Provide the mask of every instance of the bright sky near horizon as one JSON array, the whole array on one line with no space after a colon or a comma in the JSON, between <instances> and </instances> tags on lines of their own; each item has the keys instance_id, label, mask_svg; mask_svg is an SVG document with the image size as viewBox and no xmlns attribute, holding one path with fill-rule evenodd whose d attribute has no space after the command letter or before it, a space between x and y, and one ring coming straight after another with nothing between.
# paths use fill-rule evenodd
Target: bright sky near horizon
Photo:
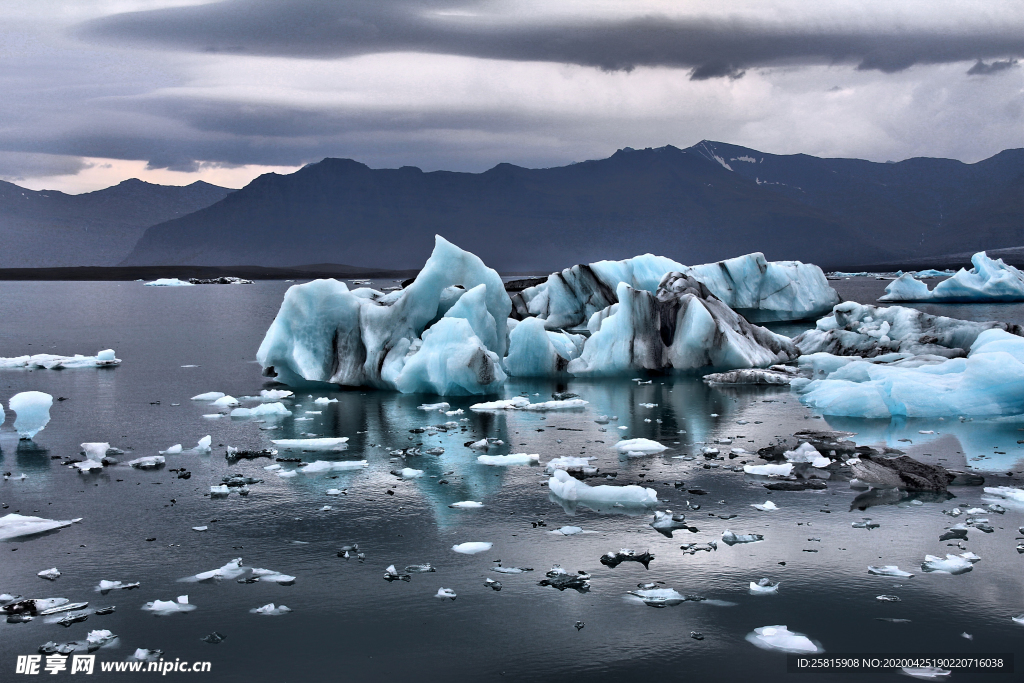
<instances>
[{"instance_id":1,"label":"bright sky near horizon","mask_svg":"<svg viewBox=\"0 0 1024 683\"><path fill-rule=\"evenodd\" d=\"M690 0L686 2L647 0L220 0L8 0L0 8L0 178L26 187L83 193L133 177L164 184L185 184L199 180L238 188L265 171L289 172L326 156L349 157L376 167L418 166L426 170L482 171L503 161L538 168L609 156L620 147L688 146L707 138L772 152L896 161L915 156L949 157L972 163L1024 142L1024 15L1019 0Z\"/></svg>"}]
</instances>

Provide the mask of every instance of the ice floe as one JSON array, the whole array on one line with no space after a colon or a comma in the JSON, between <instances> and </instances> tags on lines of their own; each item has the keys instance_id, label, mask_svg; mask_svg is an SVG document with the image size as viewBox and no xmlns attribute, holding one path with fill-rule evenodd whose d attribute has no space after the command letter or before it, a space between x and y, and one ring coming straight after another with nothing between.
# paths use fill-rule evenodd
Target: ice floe
<instances>
[{"instance_id":1,"label":"ice floe","mask_svg":"<svg viewBox=\"0 0 1024 683\"><path fill-rule=\"evenodd\" d=\"M465 542L460 544L454 545L451 549L456 552L462 554L476 554L490 550L494 544L490 542Z\"/></svg>"},{"instance_id":2,"label":"ice floe","mask_svg":"<svg viewBox=\"0 0 1024 683\"><path fill-rule=\"evenodd\" d=\"M368 463L366 460L350 461L328 461L318 460L301 466L298 471L304 474L318 474L335 471L357 470L368 467Z\"/></svg>"},{"instance_id":3,"label":"ice floe","mask_svg":"<svg viewBox=\"0 0 1024 683\"><path fill-rule=\"evenodd\" d=\"M164 456L159 455L155 456L146 456L131 460L126 463L129 466L139 469L153 469L164 465L166 461Z\"/></svg>"},{"instance_id":4,"label":"ice floe","mask_svg":"<svg viewBox=\"0 0 1024 683\"><path fill-rule=\"evenodd\" d=\"M635 591L630 591L629 594L638 598L645 604L652 607L661 608L669 606L675 606L687 601L687 597L670 588L655 588L651 589L643 589Z\"/></svg>"},{"instance_id":5,"label":"ice floe","mask_svg":"<svg viewBox=\"0 0 1024 683\"><path fill-rule=\"evenodd\" d=\"M792 473L794 466L791 462L781 464L747 465L743 465L743 471L747 474L765 476L788 477Z\"/></svg>"},{"instance_id":6,"label":"ice floe","mask_svg":"<svg viewBox=\"0 0 1024 683\"><path fill-rule=\"evenodd\" d=\"M52 581L54 581L62 575L60 571L56 567L38 572L37 575L41 578Z\"/></svg>"},{"instance_id":7,"label":"ice floe","mask_svg":"<svg viewBox=\"0 0 1024 683\"><path fill-rule=\"evenodd\" d=\"M280 439L271 441L277 447L284 450L327 451L341 451L347 448L348 437L337 437L333 438Z\"/></svg>"},{"instance_id":8,"label":"ice floe","mask_svg":"<svg viewBox=\"0 0 1024 683\"><path fill-rule=\"evenodd\" d=\"M10 513L0 518L0 540L6 540L30 536L70 526L71 524L81 521L82 517L68 520L54 520L33 516L26 516L14 513Z\"/></svg>"},{"instance_id":9,"label":"ice floe","mask_svg":"<svg viewBox=\"0 0 1024 683\"><path fill-rule=\"evenodd\" d=\"M288 416L292 414L281 402L270 402L258 405L252 408L247 408L243 407L235 408L229 413L232 418L253 417L277 417Z\"/></svg>"},{"instance_id":10,"label":"ice floe","mask_svg":"<svg viewBox=\"0 0 1024 683\"><path fill-rule=\"evenodd\" d=\"M194 401L204 401L213 402L226 396L223 392L218 392L214 391L199 394L190 398Z\"/></svg>"},{"instance_id":11,"label":"ice floe","mask_svg":"<svg viewBox=\"0 0 1024 683\"><path fill-rule=\"evenodd\" d=\"M293 611L292 609L284 605L275 605L274 603L270 603L263 606L256 608L250 610L250 613L268 616L276 616L286 614Z\"/></svg>"},{"instance_id":12,"label":"ice floe","mask_svg":"<svg viewBox=\"0 0 1024 683\"><path fill-rule=\"evenodd\" d=\"M158 278L156 280L144 283L144 286L155 287L181 287L194 286L191 282L178 279L179 278Z\"/></svg>"},{"instance_id":13,"label":"ice floe","mask_svg":"<svg viewBox=\"0 0 1024 683\"><path fill-rule=\"evenodd\" d=\"M481 455L477 457L477 461L482 464L496 466L527 465L531 465L539 463L539 454L516 453L507 455Z\"/></svg>"},{"instance_id":14,"label":"ice floe","mask_svg":"<svg viewBox=\"0 0 1024 683\"><path fill-rule=\"evenodd\" d=\"M35 391L28 391L19 393L10 398L8 402L9 409L16 413L16 418L13 426L19 435L20 439L27 440L33 439L51 421L49 412L53 402L53 397L43 392Z\"/></svg>"},{"instance_id":15,"label":"ice floe","mask_svg":"<svg viewBox=\"0 0 1024 683\"><path fill-rule=\"evenodd\" d=\"M570 474L575 473L586 475L597 474L597 469L591 466L589 462L597 458L590 456L581 457L573 456L561 456L552 459L546 465L546 471L551 474L558 469L563 470Z\"/></svg>"},{"instance_id":16,"label":"ice floe","mask_svg":"<svg viewBox=\"0 0 1024 683\"><path fill-rule=\"evenodd\" d=\"M652 506L658 503L656 490L635 485L621 486L602 485L596 486L590 486L583 482L573 478L563 470L555 470L552 477L548 481L549 489L558 497L568 501L577 501L585 503L625 503Z\"/></svg>"},{"instance_id":17,"label":"ice floe","mask_svg":"<svg viewBox=\"0 0 1024 683\"><path fill-rule=\"evenodd\" d=\"M455 600L457 596L456 592L452 589L443 587L438 589L438 591L435 595L436 598L445 599Z\"/></svg>"},{"instance_id":18,"label":"ice floe","mask_svg":"<svg viewBox=\"0 0 1024 683\"><path fill-rule=\"evenodd\" d=\"M882 566L868 566L868 573L874 575L908 578L913 577L913 574L899 569L897 565L886 565Z\"/></svg>"},{"instance_id":19,"label":"ice floe","mask_svg":"<svg viewBox=\"0 0 1024 683\"><path fill-rule=\"evenodd\" d=\"M0 358L0 369L15 369L19 368L36 369L50 369L54 370L68 368L111 367L120 364L121 360L115 357L115 352L111 349L106 349L98 352L95 356L89 356L77 354L73 356L65 356L50 354L39 354L5 358Z\"/></svg>"},{"instance_id":20,"label":"ice floe","mask_svg":"<svg viewBox=\"0 0 1024 683\"><path fill-rule=\"evenodd\" d=\"M1024 301L1024 273L999 259L993 260L983 251L972 255L972 270L961 269L951 277L939 283L931 290L910 273L903 274L886 287L886 293L879 301L981 302L997 302Z\"/></svg>"},{"instance_id":21,"label":"ice floe","mask_svg":"<svg viewBox=\"0 0 1024 683\"><path fill-rule=\"evenodd\" d=\"M799 654L807 654L823 652L821 647L809 639L806 635L790 631L785 625L759 627L746 636L747 641L763 649L780 651Z\"/></svg>"},{"instance_id":22,"label":"ice floe","mask_svg":"<svg viewBox=\"0 0 1024 683\"><path fill-rule=\"evenodd\" d=\"M140 582L127 582L117 581L101 580L94 590L103 594L105 594L113 590L131 590L137 588L141 585Z\"/></svg>"},{"instance_id":23,"label":"ice floe","mask_svg":"<svg viewBox=\"0 0 1024 683\"><path fill-rule=\"evenodd\" d=\"M773 582L769 579L763 578L756 582L752 581L749 584L749 593L753 595L773 595L778 593L780 584L779 582Z\"/></svg>"},{"instance_id":24,"label":"ice floe","mask_svg":"<svg viewBox=\"0 0 1024 683\"><path fill-rule=\"evenodd\" d=\"M946 573L955 575L970 572L973 568L973 562L963 557L956 555L947 554L945 559L931 555L926 555L921 567L923 571L928 572Z\"/></svg>"},{"instance_id":25,"label":"ice floe","mask_svg":"<svg viewBox=\"0 0 1024 683\"><path fill-rule=\"evenodd\" d=\"M460 509L476 509L484 507L484 503L473 501L462 501L454 503L448 505L449 508Z\"/></svg>"},{"instance_id":26,"label":"ice floe","mask_svg":"<svg viewBox=\"0 0 1024 683\"><path fill-rule=\"evenodd\" d=\"M141 609L145 611L151 612L159 616L164 616L179 613L183 613L195 610L196 606L189 603L187 595L177 596L176 600L155 600L144 604Z\"/></svg>"},{"instance_id":27,"label":"ice floe","mask_svg":"<svg viewBox=\"0 0 1024 683\"><path fill-rule=\"evenodd\" d=\"M668 447L656 441L644 438L634 438L636 439L620 440L613 447L622 454L632 453L649 454L655 454L660 453L668 449Z\"/></svg>"},{"instance_id":28,"label":"ice floe","mask_svg":"<svg viewBox=\"0 0 1024 683\"><path fill-rule=\"evenodd\" d=\"M728 529L725 529L722 534L722 541L728 545L751 543L763 541L764 539L763 535L759 534L737 534Z\"/></svg>"},{"instance_id":29,"label":"ice floe","mask_svg":"<svg viewBox=\"0 0 1024 683\"><path fill-rule=\"evenodd\" d=\"M779 509L777 505L772 501L769 500L762 504L751 504L752 507L761 511L773 511Z\"/></svg>"}]
</instances>

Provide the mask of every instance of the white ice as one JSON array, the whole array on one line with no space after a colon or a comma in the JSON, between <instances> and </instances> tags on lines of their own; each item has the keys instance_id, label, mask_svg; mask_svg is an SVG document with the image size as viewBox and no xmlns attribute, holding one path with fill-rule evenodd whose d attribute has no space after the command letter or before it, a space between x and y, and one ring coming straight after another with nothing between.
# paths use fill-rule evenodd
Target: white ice
<instances>
[{"instance_id":1,"label":"white ice","mask_svg":"<svg viewBox=\"0 0 1024 683\"><path fill-rule=\"evenodd\" d=\"M224 397L226 395L222 392L218 392L214 391L200 394L192 397L191 400L198 401L215 401Z\"/></svg>"},{"instance_id":2,"label":"white ice","mask_svg":"<svg viewBox=\"0 0 1024 683\"><path fill-rule=\"evenodd\" d=\"M89 356L78 354L71 356L63 356L51 354L38 354L7 358L0 358L0 369L14 369L18 368L37 369L55 369L116 366L122 362L115 357L115 352L111 349L106 349L98 352L95 356Z\"/></svg>"},{"instance_id":3,"label":"white ice","mask_svg":"<svg viewBox=\"0 0 1024 683\"><path fill-rule=\"evenodd\" d=\"M477 461L482 464L496 466L525 465L529 465L539 463L539 454L514 453L516 454L489 456L491 455L481 455L477 457Z\"/></svg>"},{"instance_id":4,"label":"white ice","mask_svg":"<svg viewBox=\"0 0 1024 683\"><path fill-rule=\"evenodd\" d=\"M160 278L153 281L144 283L144 286L159 287L172 287L195 286L190 282L181 280L177 278Z\"/></svg>"},{"instance_id":5,"label":"white ice","mask_svg":"<svg viewBox=\"0 0 1024 683\"><path fill-rule=\"evenodd\" d=\"M722 534L722 541L728 545L751 543L763 541L763 535L757 534L737 534L728 529L725 529Z\"/></svg>"},{"instance_id":6,"label":"white ice","mask_svg":"<svg viewBox=\"0 0 1024 683\"><path fill-rule=\"evenodd\" d=\"M1024 273L998 259L990 259L984 251L972 255L972 270L961 269L951 277L939 283L930 292L926 284L914 278L913 274L905 273L886 287L886 293L879 301L979 302L997 302L1024 301Z\"/></svg>"},{"instance_id":7,"label":"white ice","mask_svg":"<svg viewBox=\"0 0 1024 683\"><path fill-rule=\"evenodd\" d=\"M235 408L230 412L230 416L234 418L249 417L276 417L287 416L293 414L281 402L270 402L261 404L252 408Z\"/></svg>"},{"instance_id":8,"label":"white ice","mask_svg":"<svg viewBox=\"0 0 1024 683\"><path fill-rule=\"evenodd\" d=\"M814 447L804 441L795 450L789 451L784 451L783 455L789 463L808 463L817 468L822 468L827 467L831 464L831 460L821 455Z\"/></svg>"},{"instance_id":9,"label":"white ice","mask_svg":"<svg viewBox=\"0 0 1024 683\"><path fill-rule=\"evenodd\" d=\"M824 651L806 636L802 634L789 631L786 625L777 625L758 628L746 636L747 640L758 647L768 650L775 650L790 653L803 654L818 653Z\"/></svg>"},{"instance_id":10,"label":"white ice","mask_svg":"<svg viewBox=\"0 0 1024 683\"><path fill-rule=\"evenodd\" d=\"M455 600L457 596L456 592L453 589L441 587L435 595L436 598L444 599L448 599Z\"/></svg>"},{"instance_id":11,"label":"white ice","mask_svg":"<svg viewBox=\"0 0 1024 683\"><path fill-rule=\"evenodd\" d=\"M756 582L752 581L749 584L749 592L753 595L770 595L778 593L780 584L779 582L771 582L768 578L763 578Z\"/></svg>"},{"instance_id":12,"label":"white ice","mask_svg":"<svg viewBox=\"0 0 1024 683\"><path fill-rule=\"evenodd\" d=\"M423 404L419 405L417 409L432 412L436 411L441 413L450 409L450 404L446 402L438 402L440 403Z\"/></svg>"},{"instance_id":13,"label":"white ice","mask_svg":"<svg viewBox=\"0 0 1024 683\"><path fill-rule=\"evenodd\" d=\"M121 590L137 588L140 585L139 582L126 582L118 581L100 580L99 584L95 587L95 591L103 593L113 590Z\"/></svg>"},{"instance_id":14,"label":"white ice","mask_svg":"<svg viewBox=\"0 0 1024 683\"><path fill-rule=\"evenodd\" d=\"M656 588L654 589L643 589L629 592L629 594L638 598L647 605L656 607L673 606L681 604L686 601L686 598L675 590L670 588Z\"/></svg>"},{"instance_id":15,"label":"white ice","mask_svg":"<svg viewBox=\"0 0 1024 683\"><path fill-rule=\"evenodd\" d=\"M9 399L8 406L17 416L13 426L17 431L21 439L29 440L35 437L39 432L43 430L50 420L49 411L53 402L53 396L37 391L20 392Z\"/></svg>"},{"instance_id":16,"label":"white ice","mask_svg":"<svg viewBox=\"0 0 1024 683\"><path fill-rule=\"evenodd\" d=\"M661 453L669 448L656 441L644 438L634 438L636 439L620 440L613 447L621 454L629 453L654 454Z\"/></svg>"},{"instance_id":17,"label":"white ice","mask_svg":"<svg viewBox=\"0 0 1024 683\"><path fill-rule=\"evenodd\" d=\"M868 566L868 574L876 575L898 577L906 578L913 577L913 574L899 569L897 565L886 565L882 566Z\"/></svg>"},{"instance_id":18,"label":"white ice","mask_svg":"<svg viewBox=\"0 0 1024 683\"><path fill-rule=\"evenodd\" d=\"M400 476L407 479L412 478L418 478L424 476L424 472L425 471L406 467L399 471Z\"/></svg>"},{"instance_id":19,"label":"white ice","mask_svg":"<svg viewBox=\"0 0 1024 683\"><path fill-rule=\"evenodd\" d=\"M317 474L335 471L341 471L361 469L368 467L368 463L366 460L350 461L326 461L318 460L301 467L300 471L304 474Z\"/></svg>"},{"instance_id":20,"label":"white ice","mask_svg":"<svg viewBox=\"0 0 1024 683\"><path fill-rule=\"evenodd\" d=\"M166 463L164 456L156 455L158 456L145 456L130 461L126 463L127 465L135 468L146 469L155 468Z\"/></svg>"},{"instance_id":21,"label":"white ice","mask_svg":"<svg viewBox=\"0 0 1024 683\"><path fill-rule=\"evenodd\" d=\"M240 402L235 398L229 395L222 395L222 396L213 400L212 404L219 407L232 407L240 405Z\"/></svg>"},{"instance_id":22,"label":"white ice","mask_svg":"<svg viewBox=\"0 0 1024 683\"><path fill-rule=\"evenodd\" d=\"M49 580L54 581L61 576L61 572L55 567L49 569L38 572L37 575L41 578Z\"/></svg>"},{"instance_id":23,"label":"white ice","mask_svg":"<svg viewBox=\"0 0 1024 683\"><path fill-rule=\"evenodd\" d=\"M521 377L554 377L566 374L568 363L579 356L583 349L586 336L546 329L546 321L539 318L528 318L518 322L509 334L509 351L504 363L509 375Z\"/></svg>"},{"instance_id":24,"label":"white ice","mask_svg":"<svg viewBox=\"0 0 1024 683\"><path fill-rule=\"evenodd\" d=\"M475 554L487 551L491 549L494 544L490 542L466 542L452 546L452 550L458 553L465 554Z\"/></svg>"},{"instance_id":25,"label":"white ice","mask_svg":"<svg viewBox=\"0 0 1024 683\"><path fill-rule=\"evenodd\" d=\"M292 610L283 604L276 606L273 602L258 608L251 609L250 612L251 613L269 616L273 616L282 615L291 612Z\"/></svg>"},{"instance_id":26,"label":"white ice","mask_svg":"<svg viewBox=\"0 0 1024 683\"><path fill-rule=\"evenodd\" d=\"M169 601L157 600L145 603L141 609L145 611L149 611L159 616L164 616L177 613L182 613L195 610L196 606L189 604L187 595L177 596L175 601Z\"/></svg>"},{"instance_id":27,"label":"white ice","mask_svg":"<svg viewBox=\"0 0 1024 683\"><path fill-rule=\"evenodd\" d=\"M791 474L794 467L792 463L788 462L783 464L747 465L742 466L746 474L765 476L774 476L787 477Z\"/></svg>"},{"instance_id":28,"label":"white ice","mask_svg":"<svg viewBox=\"0 0 1024 683\"><path fill-rule=\"evenodd\" d=\"M969 560L957 555L946 554L946 559L931 555L926 555L925 560L922 564L922 571L929 572L948 573L953 575L962 574L971 571L973 567L973 563Z\"/></svg>"},{"instance_id":29,"label":"white ice","mask_svg":"<svg viewBox=\"0 0 1024 683\"><path fill-rule=\"evenodd\" d=\"M773 511L779 509L777 505L772 501L769 500L762 504L752 504L751 506L761 511Z\"/></svg>"},{"instance_id":30,"label":"white ice","mask_svg":"<svg viewBox=\"0 0 1024 683\"><path fill-rule=\"evenodd\" d=\"M552 459L546 465L546 470L549 474L553 474L555 470L560 469L568 472L579 471L585 474L594 474L598 470L590 465L590 461L597 458L593 456L580 457L576 456L561 456Z\"/></svg>"},{"instance_id":31,"label":"white ice","mask_svg":"<svg viewBox=\"0 0 1024 683\"><path fill-rule=\"evenodd\" d=\"M646 506L652 506L657 504L657 495L654 489L642 487L636 485L620 486L601 485L597 486L590 486L583 482L573 478L563 470L556 470L548 481L549 489L558 497L568 501L574 501L598 503L611 503L638 504Z\"/></svg>"},{"instance_id":32,"label":"white ice","mask_svg":"<svg viewBox=\"0 0 1024 683\"><path fill-rule=\"evenodd\" d=\"M292 391L288 390L267 390L265 389L260 391L260 399L263 401L278 401L285 398L289 398L294 395Z\"/></svg>"},{"instance_id":33,"label":"white ice","mask_svg":"<svg viewBox=\"0 0 1024 683\"><path fill-rule=\"evenodd\" d=\"M317 438L295 439L285 439L271 440L274 445L283 450L329 451L338 451L345 450L347 446L348 437L338 437L334 438Z\"/></svg>"},{"instance_id":34,"label":"white ice","mask_svg":"<svg viewBox=\"0 0 1024 683\"><path fill-rule=\"evenodd\" d=\"M478 403L470 406L470 410L481 412L482 411L493 411L502 410L521 409L530 404L529 399L525 397L515 397L511 399L504 399L487 402Z\"/></svg>"},{"instance_id":35,"label":"white ice","mask_svg":"<svg viewBox=\"0 0 1024 683\"><path fill-rule=\"evenodd\" d=\"M89 442L85 443L81 443L80 447L89 460L102 461L110 447L109 443L103 442Z\"/></svg>"},{"instance_id":36,"label":"white ice","mask_svg":"<svg viewBox=\"0 0 1024 683\"><path fill-rule=\"evenodd\" d=\"M338 399L335 398L319 397L314 400L314 404L321 405L327 405L331 403L337 403Z\"/></svg>"},{"instance_id":37,"label":"white ice","mask_svg":"<svg viewBox=\"0 0 1024 683\"><path fill-rule=\"evenodd\" d=\"M158 452L163 455L174 454L180 454L183 450L181 444L176 444L163 451Z\"/></svg>"},{"instance_id":38,"label":"white ice","mask_svg":"<svg viewBox=\"0 0 1024 683\"><path fill-rule=\"evenodd\" d=\"M196 582L227 579L234 579L248 572L248 568L242 566L242 558L236 558L223 565L222 567L179 579L180 582Z\"/></svg>"},{"instance_id":39,"label":"white ice","mask_svg":"<svg viewBox=\"0 0 1024 683\"><path fill-rule=\"evenodd\" d=\"M484 507L483 503L474 501L461 501L459 502L453 503L448 506L449 508L462 509L476 509Z\"/></svg>"}]
</instances>

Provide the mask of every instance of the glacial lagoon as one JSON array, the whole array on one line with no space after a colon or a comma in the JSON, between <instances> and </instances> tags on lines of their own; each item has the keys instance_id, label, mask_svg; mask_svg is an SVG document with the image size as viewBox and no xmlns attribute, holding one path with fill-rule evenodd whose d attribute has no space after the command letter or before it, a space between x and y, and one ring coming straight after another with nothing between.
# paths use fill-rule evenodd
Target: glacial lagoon
<instances>
[{"instance_id":1,"label":"glacial lagoon","mask_svg":"<svg viewBox=\"0 0 1024 683\"><path fill-rule=\"evenodd\" d=\"M992 503L979 487L951 487L952 499L937 495L869 500L843 482L813 491L771 492L736 468L774 440L804 429L844 429L861 445L887 444L923 461L979 471L990 485L1021 486L1024 420L891 420L826 419L808 410L786 387L707 387L698 379L509 381L502 394L546 401L556 392L574 392L589 403L584 409L547 413L470 411L479 398L437 397L366 390L296 391L282 419L209 418L218 411L190 397L213 390L241 398L280 387L262 376L254 355L290 283L162 289L129 282L0 283L0 355L90 353L112 347L123 362L116 368L0 371L0 400L30 389L52 394L51 422L31 441L18 441L10 410L0 432L3 471L13 475L0 483L0 512L82 521L46 535L0 543L0 593L117 607L64 628L41 617L26 623L0 623L0 663L7 678L18 655L35 654L44 642L81 640L93 629L109 629L120 638L95 652L98 661L124 660L139 648L160 649L165 660L211 661L214 680L400 680L621 680L622 676L787 680L785 654L756 648L745 639L757 628L778 624L805 635L830 654L879 652L1022 653L1023 627L1010 619L1024 612L1024 556L1016 551L1024 507L986 515L995 532L970 531L963 547L983 558L965 575L921 572L925 556L964 552L938 536L958 521L942 512ZM544 463L558 456L587 456L602 475L587 483L636 484L656 489L660 509L683 514L694 531L678 528L670 539L649 526L649 511L566 505L550 497ZM349 437L344 452L296 454L306 460L368 461L365 468L281 477L296 464L267 458L228 461L225 449L266 450L273 440L311 437ZM235 560L295 577L295 584L178 581ZM929 313L972 320L1024 321L1024 305L908 304ZM82 475L60 462L78 458L82 442L105 442L124 451L119 465ZM540 465L486 466L466 442L501 440L487 454L538 453ZM831 282L845 299L873 304L886 282L857 277ZM554 565L590 574L588 592L537 585ZM632 595L642 583L703 598L656 609ZM650 438L669 447L657 455L622 457L612 446L622 438ZM209 497L210 487L233 473L256 479L247 496ZM122 464L177 445L185 449L156 470L135 469ZM187 594L192 611L157 617L142 605ZM600 557L623 548L655 555L648 568L630 560L609 568ZM814 680L879 680L898 673L811 674ZM385 569L425 563L436 569L385 582ZM729 546L721 541L724 531L763 535L764 541ZM137 589L96 593L100 580L141 582ZM1014 675L957 672L950 680L1014 680ZM870 575L869 565L897 565L913 578ZM745 450L734 459L705 460L704 447ZM780 583L777 594L752 594L748 584L764 578ZM480 542L493 544L475 555L455 552L452 546ZM276 616L249 612L272 602L293 610ZM395 450L439 448L444 454L392 456ZM786 322L771 327L790 336L811 326ZM213 438L210 454L188 451L208 433ZM679 546L711 541L718 549L685 553ZM453 415L418 408L444 399ZM36 574L53 566L62 574L52 583ZM517 575L495 571L497 566L534 569ZM227 637L216 645L201 640L215 631ZM403 468L422 470L422 477L395 476ZM460 501L479 501L481 508L450 508ZM457 599L435 597L441 587L452 590ZM853 528L867 516L878 528ZM777 510L753 508L771 500ZM429 427L454 422L448 432Z\"/></svg>"}]
</instances>

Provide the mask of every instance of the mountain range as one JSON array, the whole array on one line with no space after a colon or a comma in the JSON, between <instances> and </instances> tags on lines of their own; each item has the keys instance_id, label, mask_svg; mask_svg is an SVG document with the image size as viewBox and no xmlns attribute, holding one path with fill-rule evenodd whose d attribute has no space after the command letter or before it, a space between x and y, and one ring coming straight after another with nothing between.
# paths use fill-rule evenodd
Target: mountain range
<instances>
[{"instance_id":1,"label":"mountain range","mask_svg":"<svg viewBox=\"0 0 1024 683\"><path fill-rule=\"evenodd\" d=\"M221 200L233 191L201 181L183 187L158 185L132 179L102 190L75 195L50 190L34 191L0 180L0 268L82 266L111 266L126 258L147 227L197 211Z\"/></svg>"},{"instance_id":2,"label":"mountain range","mask_svg":"<svg viewBox=\"0 0 1024 683\"><path fill-rule=\"evenodd\" d=\"M800 259L831 268L897 262L1024 245L1024 149L1007 150L972 165L949 159L915 158L896 163L772 154L718 142L704 141L688 148L621 149L608 158L538 170L501 163L484 173L424 172L417 168L375 169L353 160L328 158L288 175L265 174L236 192L196 182L190 199L204 205L170 214L170 201L161 204L162 213L121 211L135 220L137 243L124 227L106 252L109 258L121 247L121 257L101 265L144 266L167 265L288 267L313 263L340 263L367 268L410 269L422 265L438 233L504 272L542 272L602 259L619 259L650 251L692 265L761 250L770 259ZM6 232L8 208L0 185L0 233ZM128 181L97 195L144 183Z\"/></svg>"}]
</instances>

